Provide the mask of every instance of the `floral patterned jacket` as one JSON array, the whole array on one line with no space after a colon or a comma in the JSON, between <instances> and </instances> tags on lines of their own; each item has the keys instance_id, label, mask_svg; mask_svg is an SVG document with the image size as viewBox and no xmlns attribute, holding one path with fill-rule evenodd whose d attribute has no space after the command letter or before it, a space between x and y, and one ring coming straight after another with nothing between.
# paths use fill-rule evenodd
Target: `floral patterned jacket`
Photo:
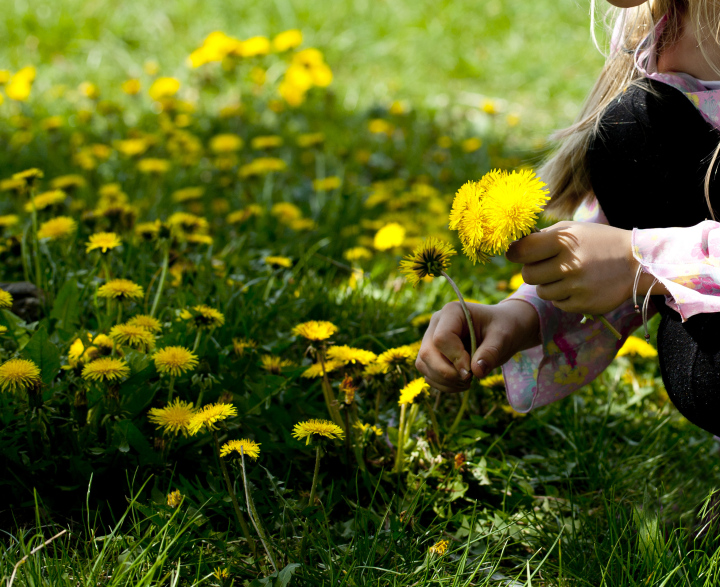
<instances>
[{"instance_id":1,"label":"floral patterned jacket","mask_svg":"<svg viewBox=\"0 0 720 587\"><path fill-rule=\"evenodd\" d=\"M618 341L598 320L581 323L582 315L564 312L538 297L534 286L524 284L509 299L523 300L532 305L539 315L542 344L517 354L503 366L508 401L517 412L525 412L563 398L598 376L612 361L625 340L642 322L640 315L635 312L633 301L629 300L605 316L624 337ZM646 272L657 278L667 289L666 304L679 313L683 321L698 313L720 312L720 222L705 221L695 226L637 230L633 230L633 255ZM579 207L573 220L607 224L607 220L595 199ZM649 315L654 313L651 303Z\"/></svg>"}]
</instances>

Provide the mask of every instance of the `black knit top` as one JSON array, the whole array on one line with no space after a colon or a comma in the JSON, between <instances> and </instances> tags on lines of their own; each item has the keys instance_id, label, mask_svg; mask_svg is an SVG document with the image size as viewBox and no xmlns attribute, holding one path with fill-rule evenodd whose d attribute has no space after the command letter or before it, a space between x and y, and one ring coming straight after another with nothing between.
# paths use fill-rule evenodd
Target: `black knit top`
<instances>
[{"instance_id":1,"label":"black knit top","mask_svg":"<svg viewBox=\"0 0 720 587\"><path fill-rule=\"evenodd\" d=\"M603 115L600 129L586 156L593 190L610 224L625 229L691 226L710 218L704 195L705 174L714 151L720 142L720 133L711 126L682 92L663 83L645 80L642 87L630 87L615 100ZM658 351L662 377L669 396L681 413L693 423L720 436L720 314L699 314L682 323L678 314L664 304L664 296L653 296L653 301L661 316L658 338ZM711 201L718 210L720 177L714 176L710 186Z\"/></svg>"}]
</instances>

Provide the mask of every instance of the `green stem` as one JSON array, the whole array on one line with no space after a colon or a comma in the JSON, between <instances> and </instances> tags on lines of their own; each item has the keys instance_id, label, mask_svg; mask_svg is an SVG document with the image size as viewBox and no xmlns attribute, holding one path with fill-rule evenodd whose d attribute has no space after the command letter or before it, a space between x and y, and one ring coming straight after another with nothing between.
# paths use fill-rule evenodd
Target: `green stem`
<instances>
[{"instance_id":1,"label":"green stem","mask_svg":"<svg viewBox=\"0 0 720 587\"><path fill-rule=\"evenodd\" d=\"M269 541L263 527L257 512L248 487L244 456L244 452L241 446L241 457L242 469L243 485L246 498L246 503L251 521L258 535L268 557L273 567L274 572L278 571L274 558L268 544Z\"/></svg>"},{"instance_id":2,"label":"green stem","mask_svg":"<svg viewBox=\"0 0 720 587\"><path fill-rule=\"evenodd\" d=\"M256 545L250 534L250 529L240 509L235 493L233 489L225 463L220 455L220 449L218 437L216 432L212 430L212 434L222 474L224 478L228 492L232 502L236 516L245 538L254 556L257 557Z\"/></svg>"},{"instance_id":3,"label":"green stem","mask_svg":"<svg viewBox=\"0 0 720 587\"><path fill-rule=\"evenodd\" d=\"M438 444L439 446L442 444L439 432L439 427L435 413L434 409L429 400L425 397L424 404L425 402L425 407L431 420L432 428Z\"/></svg>"},{"instance_id":4,"label":"green stem","mask_svg":"<svg viewBox=\"0 0 720 587\"><path fill-rule=\"evenodd\" d=\"M609 321L602 315L598 315L597 317L600 321L618 340L622 340L622 334L615 329Z\"/></svg>"},{"instance_id":5,"label":"green stem","mask_svg":"<svg viewBox=\"0 0 720 587\"><path fill-rule=\"evenodd\" d=\"M151 310L150 315L154 317L164 286L165 281L169 263L169 258L170 246L169 241L165 247L163 262L159 285L155 296Z\"/></svg>"},{"instance_id":6,"label":"green stem","mask_svg":"<svg viewBox=\"0 0 720 587\"><path fill-rule=\"evenodd\" d=\"M319 473L321 453L321 448L319 443L316 448L316 458L313 478L311 488L309 499L309 506L314 505L316 492L317 484Z\"/></svg>"},{"instance_id":7,"label":"green stem","mask_svg":"<svg viewBox=\"0 0 720 587\"><path fill-rule=\"evenodd\" d=\"M404 455L405 419L406 421L406 404L401 405L400 420L398 431L398 442L395 467L396 473L400 476L402 472Z\"/></svg>"},{"instance_id":8,"label":"green stem","mask_svg":"<svg viewBox=\"0 0 720 587\"><path fill-rule=\"evenodd\" d=\"M196 351L199 345L201 336L201 329L198 329L194 342L192 350L193 354Z\"/></svg>"},{"instance_id":9,"label":"green stem","mask_svg":"<svg viewBox=\"0 0 720 587\"><path fill-rule=\"evenodd\" d=\"M462 307L469 329L471 349L470 355L472 361L477 349L476 335L474 326L471 315L463 297L459 289L453 280L449 277L445 271L441 270L440 273L450 283L456 294ZM472 384L463 394L460 408L450 429L449 434L454 432L462 419L467 409L472 388Z\"/></svg>"},{"instance_id":10,"label":"green stem","mask_svg":"<svg viewBox=\"0 0 720 587\"><path fill-rule=\"evenodd\" d=\"M170 377L169 386L167 403L168 405L170 404L173 397L174 387L175 378L176 377L172 376Z\"/></svg>"},{"instance_id":11,"label":"green stem","mask_svg":"<svg viewBox=\"0 0 720 587\"><path fill-rule=\"evenodd\" d=\"M323 372L321 385L325 401L332 421L346 432L345 428L345 424L341 416L333 390L327 375L324 358L324 354L322 350L318 350L318 357Z\"/></svg>"},{"instance_id":12,"label":"green stem","mask_svg":"<svg viewBox=\"0 0 720 587\"><path fill-rule=\"evenodd\" d=\"M40 253L38 237L38 228L37 211L34 200L35 189L30 190L31 213L33 233L33 247L35 259L35 283L39 289L44 289L41 270L40 259Z\"/></svg>"}]
</instances>

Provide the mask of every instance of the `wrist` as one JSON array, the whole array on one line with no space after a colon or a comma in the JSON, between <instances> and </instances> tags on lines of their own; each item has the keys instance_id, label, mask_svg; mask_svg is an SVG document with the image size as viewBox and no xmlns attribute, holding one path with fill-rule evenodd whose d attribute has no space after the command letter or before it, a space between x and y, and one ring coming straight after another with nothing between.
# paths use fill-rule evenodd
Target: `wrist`
<instances>
[{"instance_id":1,"label":"wrist","mask_svg":"<svg viewBox=\"0 0 720 587\"><path fill-rule=\"evenodd\" d=\"M537 310L530 302L520 299L509 298L501 302L497 307L499 312L504 312L512 325L510 330L514 333L513 342L516 346L515 353L524 350L540 345L542 341L540 333L540 320Z\"/></svg>"}]
</instances>

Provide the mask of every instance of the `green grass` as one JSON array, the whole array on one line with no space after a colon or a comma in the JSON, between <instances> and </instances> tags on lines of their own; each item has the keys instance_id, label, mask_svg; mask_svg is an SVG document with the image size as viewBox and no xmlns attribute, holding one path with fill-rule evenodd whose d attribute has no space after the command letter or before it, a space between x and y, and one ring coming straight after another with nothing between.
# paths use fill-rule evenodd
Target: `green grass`
<instances>
[{"instance_id":1,"label":"green grass","mask_svg":"<svg viewBox=\"0 0 720 587\"><path fill-rule=\"evenodd\" d=\"M428 444L428 419L421 410L407 450L411 458L402 482L389 473L397 415L396 394L405 377L418 376L412 368L366 385L359 391L361 415L372 423L372 397L384 398L379 421L388 433L367 443L362 468L337 444L322 458L319 507L306 505L314 464L312 450L289 437L292 426L301 419L327 416L319 383L298 377L308 363L306 344L290 333L300 319L329 319L340 327L336 342L380 351L417 340L424 332L409 321L450 301L452 292L438 280L414 290L397 281L398 251L378 252L362 266L366 282L351 291L344 250L372 238L378 223L401 220L414 238L443 229L445 213L429 212L408 190L421 175L438 189L436 206L446 204L457 186L496 165L512 166L553 128L570 122L601 61L589 40L587 10L574 2L381 2L157 3L95 1L15 2L0 17L0 67L40 66L32 101L16 109L32 119L0 120L0 180L28 166L42 166L48 178L81 171L89 183L71 197L92 210L101 184L119 180L143 221L184 209L169 197L174 189L197 183L207 188L197 205L212 227L213 248L173 242L173 256L191 265L179 286L168 283L159 313L166 326L157 343L192 345L193 335L175 318L178 310L204 301L225 311L226 326L202 338L200 369L176 381L175 396L195 400L201 386L207 403L229 393L241 416L221 430L224 439L248 435L262 443L261 459L249 467L249 486L283 575L273 579L268 561L254 561L236 525L208 435L177 439L168 450L147 418L147 407L163 405L168 388L142 353L126 351L134 376L123 384L121 411L106 407L98 389L89 390L98 418L89 421L74 402L84 383L76 372L59 369L77 332L106 330L113 318L91 293L102 280L81 247L91 232L117 221L103 217L81 221L76 241L43 243L41 250L48 295L64 300L42 324L23 324L7 312L0 312L12 335L0 339L0 364L22 348L44 364L46 411L34 411L23 397L2 395L0 407L1 518L0 582L26 586L212 585L467 586L713 586L720 573L717 524L705 529L703 505L720 482L719 443L684 420L667 401L654 360L620 358L592 384L570 398L522 417L508 413L502 393L486 389L471 400L468 417L440 449ZM245 118L226 120L216 116L215 90L222 83L231 97L235 81L191 75L183 60L211 29L242 37L274 33L292 26L303 29L308 43L321 48L335 73L334 102L318 92L301 111L270 115L262 98L248 98ZM157 113L118 94L119 81L139 73L148 58L159 61L162 73L177 76L203 99L189 129L203 146L217 132L238 132L247 142L258 134L280 133L289 172L246 181L216 167L207 152L185 168L167 146L174 134L159 128ZM72 126L51 134L39 129L37 121L53 111L52 85L96 81L104 96L127 108L127 116L96 116L87 126L70 116ZM74 158L80 144L111 144L138 127L156 139L147 154L173 160L173 172L155 180L137 173L134 159L115 154L92 170L80 170ZM33 274L30 220L21 197L4 197L0 214L19 214L20 226L0 235L0 282ZM499 301L517 268L498 258L481 270L456 257L452 269L462 291L486 304ZM138 242L124 226L125 249L110 257L110 268L155 292L162 256L159 244ZM219 198L235 211L251 203L294 202L319 228L295 232L268 213L235 227L212 207ZM520 111L523 122L515 128L454 106L477 104L481 97L497 98L501 114ZM368 209L365 204L376 180L403 178L390 199ZM304 363L277 375L262 371L258 356L270 353ZM324 130L327 144L309 154L294 146L298 132ZM389 117L399 129L392 139L367 133L367 120L375 116ZM443 396L436 414L443 433L459 408L459 397ZM311 180L322 175L342 177L343 186L331 195L314 193ZM392 118L381 108L394 99L410 99L417 111ZM237 358L231 349L233 336L254 337L260 348ZM262 260L267 254L286 254L295 261L291 269L270 269ZM482 150L464 154L457 141L473 134L484 139ZM178 509L167 506L167 493L176 488L186 497ZM62 112L89 104L72 97L56 106ZM445 555L432 555L428 550L442 539L450 543ZM373 155L366 164L351 156L366 148ZM437 147L442 133L456 139L450 148ZM222 581L212 575L215 568L228 568L230 579ZM242 503L239 469L230 471ZM142 301L126 309L126 315L142 311ZM240 163L255 155L245 148Z\"/></svg>"},{"instance_id":2,"label":"green grass","mask_svg":"<svg viewBox=\"0 0 720 587\"><path fill-rule=\"evenodd\" d=\"M515 130L527 143L542 140L549 131L572 121L603 60L590 41L588 6L575 0L540 0L533 2L514 0L371 1L367 0L287 0L228 2L217 0L179 0L172 2L154 2L101 0L15 0L7 5L0 20L0 37L5 40L0 50L0 67L17 68L29 63L43 64L40 77L45 88L50 81L73 85L88 79L106 86L140 74L143 62L149 58L160 62L162 73L186 79L185 57L214 29L242 38L258 35L272 35L289 28L299 27L306 36L306 44L323 49L336 76L335 89L341 104L350 109L407 98L417 106L441 107L459 102L477 105L482 96L499 100L502 111L521 113L523 123Z\"/></svg>"}]
</instances>

